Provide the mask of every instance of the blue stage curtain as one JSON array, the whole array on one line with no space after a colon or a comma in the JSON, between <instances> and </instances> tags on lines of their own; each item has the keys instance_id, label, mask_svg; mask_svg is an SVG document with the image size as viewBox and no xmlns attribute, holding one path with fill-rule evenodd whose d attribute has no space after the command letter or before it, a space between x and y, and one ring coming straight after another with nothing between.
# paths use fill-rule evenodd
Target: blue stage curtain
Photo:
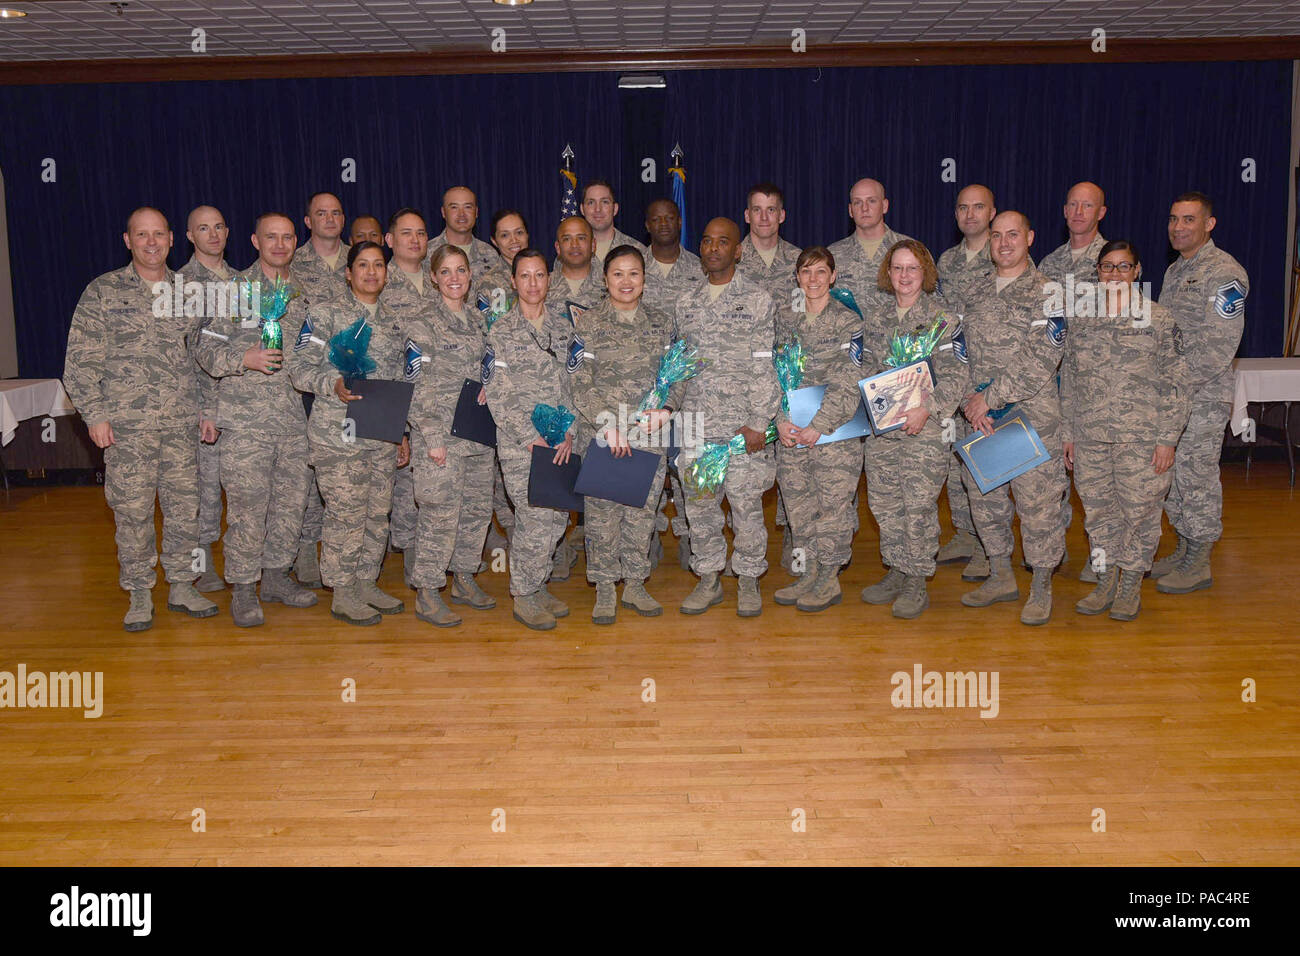
<instances>
[{"instance_id":1,"label":"blue stage curtain","mask_svg":"<svg viewBox=\"0 0 1300 956\"><path fill-rule=\"evenodd\" d=\"M232 229L227 260L242 268L254 258L248 237L256 213L277 208L301 221L307 195L322 188L339 193L349 222L360 213L385 218L402 204L422 209L436 234L441 191L462 182L479 192L482 238L492 210L507 204L525 212L535 244L551 254L560 201L559 155L567 141L574 146L578 179L608 178L622 202L619 228L643 238L643 204L669 193L668 154L676 140L684 147L692 230L696 234L713 214L743 219L744 191L754 181L774 179L786 192L789 217L783 232L797 244L829 243L848 234L847 188L862 175L882 179L891 198L890 225L924 241L937 253L958 239L950 212L959 186L979 180L994 188L1000 208L1018 208L1030 215L1038 235L1031 252L1037 260L1066 239L1061 210L1068 185L1087 177L1105 187L1110 208L1103 234L1134 239L1146 260L1146 277L1158 285L1169 252L1164 227L1170 199L1185 189L1200 188L1217 201L1216 241L1244 264L1253 282L1241 355L1277 354L1281 347L1292 65L1288 62L669 72L667 91L619 92L614 73L74 85L0 88L0 161L6 181L20 373L32 377L61 376L67 331L77 298L91 278L128 261L120 238L128 212L140 203L160 206L174 226L173 268L189 260L183 217L201 201L221 207ZM340 182L343 159L356 159L357 182ZM645 157L657 161L656 181L641 180ZM1256 161L1256 182L1240 178L1245 157ZM942 180L944 159L956 160L955 183ZM45 159L56 162L57 181L42 182Z\"/></svg>"}]
</instances>

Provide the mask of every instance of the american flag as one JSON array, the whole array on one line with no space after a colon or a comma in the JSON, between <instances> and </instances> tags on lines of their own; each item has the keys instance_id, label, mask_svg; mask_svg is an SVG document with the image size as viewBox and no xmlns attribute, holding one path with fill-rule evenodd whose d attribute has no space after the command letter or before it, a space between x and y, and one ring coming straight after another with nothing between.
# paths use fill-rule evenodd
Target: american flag
<instances>
[{"instance_id":1,"label":"american flag","mask_svg":"<svg viewBox=\"0 0 1300 956\"><path fill-rule=\"evenodd\" d=\"M578 205L575 192L576 188L576 175L568 169L561 169L560 173L564 181L561 208L561 219L578 215Z\"/></svg>"}]
</instances>

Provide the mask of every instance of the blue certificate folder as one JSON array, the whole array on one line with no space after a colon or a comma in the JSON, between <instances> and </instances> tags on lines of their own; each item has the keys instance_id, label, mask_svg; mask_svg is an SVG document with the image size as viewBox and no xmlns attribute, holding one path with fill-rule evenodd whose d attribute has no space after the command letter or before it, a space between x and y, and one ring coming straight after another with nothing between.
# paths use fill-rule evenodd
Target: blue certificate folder
<instances>
[{"instance_id":1,"label":"blue certificate folder","mask_svg":"<svg viewBox=\"0 0 1300 956\"><path fill-rule=\"evenodd\" d=\"M991 436L976 432L957 443L957 451L975 479L983 495L1051 459L1038 434L1025 415L1020 414L1007 419L997 426Z\"/></svg>"},{"instance_id":2,"label":"blue certificate folder","mask_svg":"<svg viewBox=\"0 0 1300 956\"><path fill-rule=\"evenodd\" d=\"M790 421L800 428L807 427L821 407L827 385L813 385L787 391ZM865 407L860 400L854 417L829 435L824 435L815 443L819 445L870 435L871 431L870 421Z\"/></svg>"},{"instance_id":3,"label":"blue certificate folder","mask_svg":"<svg viewBox=\"0 0 1300 956\"><path fill-rule=\"evenodd\" d=\"M583 497L573 490L582 466L582 457L577 454L572 454L565 465L555 465L553 460L556 452L554 448L536 446L531 449L532 457L528 485L528 505L535 507L546 507L566 511L582 512L584 508Z\"/></svg>"},{"instance_id":4,"label":"blue certificate folder","mask_svg":"<svg viewBox=\"0 0 1300 956\"><path fill-rule=\"evenodd\" d=\"M574 492L585 497L594 497L641 509L646 506L661 457L658 453L633 448L630 457L615 458L608 446L602 447L596 439L592 439L582 459L582 466L574 486Z\"/></svg>"}]
</instances>

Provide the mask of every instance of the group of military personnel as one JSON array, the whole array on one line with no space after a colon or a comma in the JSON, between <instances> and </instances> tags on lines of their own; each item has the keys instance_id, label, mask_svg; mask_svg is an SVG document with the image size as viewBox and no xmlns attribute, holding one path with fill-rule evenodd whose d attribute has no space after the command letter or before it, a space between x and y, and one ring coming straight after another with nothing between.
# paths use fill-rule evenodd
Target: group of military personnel
<instances>
[{"instance_id":1,"label":"group of military personnel","mask_svg":"<svg viewBox=\"0 0 1300 956\"><path fill-rule=\"evenodd\" d=\"M649 617L663 612L644 584L664 553L659 532L676 532L679 560L700 578L679 609L697 615L724 601L722 575L737 576L736 613L760 615L768 544L761 497L776 484L783 565L796 579L774 593L775 602L815 613L843 600L838 575L850 559L862 472L887 574L861 597L911 619L929 607L926 583L938 564L963 562L962 579L981 583L961 600L974 608L1021 597L1011 563L1013 514L1019 513L1024 558L1034 577L1020 619L1031 626L1051 619L1053 574L1065 564L1072 468L1090 545L1080 578L1096 585L1075 610L1132 621L1146 573L1168 594L1211 586L1210 551L1222 532L1219 455L1249 283L1242 267L1210 238L1216 222L1210 198L1192 191L1173 200L1167 228L1177 259L1166 270L1159 303L1143 291L1141 258L1131 241L1104 239L1105 195L1093 182L1073 185L1063 207L1069 240L1034 265L1034 228L1020 211L998 211L992 190L976 183L959 191L954 212L962 240L934 260L925 245L888 227L889 200L881 182L863 178L849 189L850 236L801 251L779 235L787 214L781 189L763 182L747 192L743 222L711 219L695 255L682 247L680 210L666 198L644 210L648 246L617 229L614 188L602 179L585 183L579 214L558 223L551 267L516 209L494 214L488 243L477 238L478 199L464 186L443 194L444 231L433 238L418 211L355 218L346 243L342 202L326 191L309 198L302 246L292 217L268 211L253 226L254 263L239 273L225 261L229 227L216 207L198 206L185 223L194 254L178 274L166 266L173 238L165 215L150 206L134 211L123 237L132 262L92 281L78 303L69 333L64 385L105 457L105 497L114 512L121 587L130 593L126 630L151 627L155 578L154 501L161 503L169 609L201 618L218 613L204 593L230 586L235 624L261 625L265 600L306 608L329 586L335 618L364 625L405 608L376 584L386 553L404 551L405 582L418 592L417 617L442 628L462 622L440 597L451 575L450 601L483 611L497 604L474 580L499 546L507 551L515 620L546 630L570 611L546 586L566 577L585 548L596 624L613 623L619 604ZM636 508L589 497L584 517L530 505L527 486L534 448L549 445L558 464L593 439L624 457L634 448L663 455L648 501ZM857 381L883 369L898 340L928 337L935 387L893 433L818 444L858 412ZM351 329L366 330L374 377L414 382L408 437L400 446L352 435L347 408L354 400L330 346ZM976 431L989 435L1011 409L1032 423L1051 460L983 494L953 446ZM789 420L772 356L795 340L805 355L801 385L826 385L820 411L802 427ZM655 408L640 409L664 353L682 338L707 362ZM261 314L163 307L195 284L255 288ZM452 418L467 379L498 424L496 450L452 434ZM680 477L705 446L741 442L715 491L686 495ZM570 408L577 416L561 440L542 438L532 422L536 405ZM1164 508L1177 535L1176 547L1153 567ZM955 534L939 546L938 498L945 484ZM696 433L669 461L670 427ZM224 581L211 552L220 535L225 491ZM279 317L283 347L265 337L267 319Z\"/></svg>"}]
</instances>

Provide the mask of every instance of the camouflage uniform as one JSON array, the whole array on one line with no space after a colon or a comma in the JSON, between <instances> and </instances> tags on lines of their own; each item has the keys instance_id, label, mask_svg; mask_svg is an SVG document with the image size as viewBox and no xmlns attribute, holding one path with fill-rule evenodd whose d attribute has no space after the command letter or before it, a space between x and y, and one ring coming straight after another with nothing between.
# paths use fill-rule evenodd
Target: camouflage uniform
<instances>
[{"instance_id":1,"label":"camouflage uniform","mask_svg":"<svg viewBox=\"0 0 1300 956\"><path fill-rule=\"evenodd\" d=\"M485 342L482 318L471 304L460 314L451 313L437 292L438 300L407 325L408 335L407 377L416 383L411 412L411 458L419 515L410 585L415 588L444 588L447 572L473 574L478 571L491 512L494 454L490 447L451 435L452 421L465 380L480 380ZM428 456L430 449L446 448L446 463L439 467Z\"/></svg>"},{"instance_id":2,"label":"camouflage uniform","mask_svg":"<svg viewBox=\"0 0 1300 956\"><path fill-rule=\"evenodd\" d=\"M316 303L322 304L347 294L348 290L345 271L350 245L340 242L339 257L334 268L330 268L311 245L310 241L296 248L292 263L293 271L304 291L309 304ZM313 466L300 540L300 547L315 547L316 542L321 541L324 516L324 505L318 486L317 476Z\"/></svg>"},{"instance_id":3,"label":"camouflage uniform","mask_svg":"<svg viewBox=\"0 0 1300 956\"><path fill-rule=\"evenodd\" d=\"M350 292L323 305L310 304L304 324L288 356L286 365L296 388L316 394L308 426L311 460L325 504L320 567L323 584L336 590L377 580L385 552L397 449L391 442L355 437L347 441L345 429L346 407L333 390L341 374L329 361L329 339L364 316L373 331L367 354L378 366L369 378L395 380L403 378L405 333L401 325L381 302L373 315Z\"/></svg>"},{"instance_id":4,"label":"camouflage uniform","mask_svg":"<svg viewBox=\"0 0 1300 956\"><path fill-rule=\"evenodd\" d=\"M797 286L795 267L802 249L779 237L772 265L768 266L754 245L751 232L741 241L741 258L736 270L768 292L778 310L784 310L792 305L792 292Z\"/></svg>"},{"instance_id":5,"label":"camouflage uniform","mask_svg":"<svg viewBox=\"0 0 1300 956\"><path fill-rule=\"evenodd\" d=\"M558 268L552 274L545 306L560 328L567 327L567 334L581 342L584 328L584 317L572 318L568 303L572 302L589 310L597 307L608 295L604 282L603 267L593 258L590 270L582 282L576 295L570 292L568 283ZM592 436L579 419L575 424L576 434L573 448L580 453Z\"/></svg>"},{"instance_id":6,"label":"camouflage uniform","mask_svg":"<svg viewBox=\"0 0 1300 956\"><path fill-rule=\"evenodd\" d=\"M469 249L457 246L467 253L471 272L471 279L476 283L482 276L496 267L502 260L495 246L472 236ZM440 247L449 244L445 230L429 241L423 265L429 266L433 256Z\"/></svg>"},{"instance_id":7,"label":"camouflage uniform","mask_svg":"<svg viewBox=\"0 0 1300 956\"><path fill-rule=\"evenodd\" d=\"M511 266L500 256L497 263L479 279L472 284L470 300L483 317L484 336L494 318L510 310L517 299L517 294L513 288ZM493 474L492 512L508 536L513 534L514 518L505 489L499 461L494 458Z\"/></svg>"},{"instance_id":8,"label":"camouflage uniform","mask_svg":"<svg viewBox=\"0 0 1300 956\"><path fill-rule=\"evenodd\" d=\"M648 258L648 247L615 227L613 237L608 248L612 249L624 244L631 245ZM603 266L604 258L596 250L596 241L593 235L593 257L592 262L593 270L603 276Z\"/></svg>"},{"instance_id":9,"label":"camouflage uniform","mask_svg":"<svg viewBox=\"0 0 1300 956\"><path fill-rule=\"evenodd\" d=\"M1045 315L1044 276L1031 265L999 293L992 276L975 287L972 302L963 316L963 328L953 340L956 356L968 355L971 388L993 380L981 394L994 411L1014 403L1036 430L1052 459L1009 482L982 496L968 469L964 476L978 533L990 561L1011 555L1013 546L1011 493L1015 498L1014 508L1020 519L1024 557L1032 568L1055 568L1064 553L1064 530L1060 502L1067 486L1062 457L1061 407L1056 379L1065 341L1065 317Z\"/></svg>"},{"instance_id":10,"label":"camouflage uniform","mask_svg":"<svg viewBox=\"0 0 1300 956\"><path fill-rule=\"evenodd\" d=\"M680 411L697 423L693 430L696 441L729 442L743 425L762 433L779 410L780 390L772 360L776 310L770 295L738 272L717 299L710 301L707 281L680 297L675 310L679 334L696 348L709 365L687 382ZM756 578L765 573L767 536L761 498L775 480L775 456L771 445L756 453L732 455L722 489L699 500L686 499L693 572L700 575L723 572L727 556L721 500L724 494L730 503L735 546L731 565L738 576ZM682 448L678 467L689 464L692 449Z\"/></svg>"},{"instance_id":11,"label":"camouflage uniform","mask_svg":"<svg viewBox=\"0 0 1300 956\"><path fill-rule=\"evenodd\" d=\"M193 582L199 575L192 567L197 550L198 480L195 434L200 403L191 347L200 327L201 317L155 318L153 284L142 279L132 263L94 279L81 294L69 331L63 384L86 425L109 423L116 441L105 449L105 498L115 514L120 586L125 590L151 589L156 581L154 502L156 496L163 510L162 562L169 583ZM167 269L163 281L173 285L176 275Z\"/></svg>"},{"instance_id":12,"label":"camouflage uniform","mask_svg":"<svg viewBox=\"0 0 1300 956\"><path fill-rule=\"evenodd\" d=\"M380 297L382 304L404 325L419 327L420 323L427 323L435 301L441 302L441 296L434 287L427 267L422 267L423 289L419 289L404 271L394 262L390 262L387 272L387 280ZM417 510L414 482L414 455L412 461L395 472L389 530L392 547L405 551L415 547L417 520ZM423 351L426 356L432 353Z\"/></svg>"},{"instance_id":13,"label":"camouflage uniform","mask_svg":"<svg viewBox=\"0 0 1300 956\"><path fill-rule=\"evenodd\" d=\"M678 298L704 280L702 269L699 257L683 248L679 248L679 255L666 276L661 273L651 253L646 252L645 282L642 302L646 307L673 314Z\"/></svg>"},{"instance_id":14,"label":"camouflage uniform","mask_svg":"<svg viewBox=\"0 0 1300 956\"><path fill-rule=\"evenodd\" d=\"M534 594L546 584L550 574L552 552L567 526L568 513L529 504L527 495L532 451L529 445L539 436L530 419L536 404L574 408L567 365L577 367L569 357L573 336L568 322L547 309L538 332L523 315L518 304L495 322L488 334L482 372L489 407L497 426L498 454L507 491L514 507L515 527L510 550L510 592L516 597Z\"/></svg>"},{"instance_id":15,"label":"camouflage uniform","mask_svg":"<svg viewBox=\"0 0 1300 956\"><path fill-rule=\"evenodd\" d=\"M1074 441L1074 480L1085 510L1085 525L1093 549L1102 549L1093 562L1103 571L1109 566L1143 573L1150 569L1161 532L1161 504L1170 486L1172 469L1158 476L1151 463L1157 444L1175 447L1187 418L1188 400L1182 381L1181 361L1175 349L1175 322L1169 310L1153 302L1148 322L1127 315L1073 318L1061 371L1063 441Z\"/></svg>"},{"instance_id":16,"label":"camouflage uniform","mask_svg":"<svg viewBox=\"0 0 1300 956\"><path fill-rule=\"evenodd\" d=\"M943 252L937 263L939 278L939 294L950 311L961 315L967 308L973 288L983 279L995 275L990 252L991 240L987 241L975 256L967 261L964 241ZM946 483L947 498L954 528L959 532L976 533L970 510L970 504L962 478L963 461L951 448Z\"/></svg>"},{"instance_id":17,"label":"camouflage uniform","mask_svg":"<svg viewBox=\"0 0 1300 956\"><path fill-rule=\"evenodd\" d=\"M1243 333L1249 282L1246 272L1234 257L1217 248L1210 238L1190 260L1180 257L1166 269L1159 301L1172 312L1177 329L1174 342L1186 368L1189 409L1188 423L1176 450L1171 487L1164 508L1177 534L1199 543L1217 542L1222 533L1222 496L1219 461L1234 388L1232 361Z\"/></svg>"},{"instance_id":18,"label":"camouflage uniform","mask_svg":"<svg viewBox=\"0 0 1300 956\"><path fill-rule=\"evenodd\" d=\"M874 256L869 259L855 232L831 245L829 250L835 258L837 276L836 286L850 290L864 316L894 301L892 295L880 291L877 286L877 279L880 266L891 247L896 243L909 237L886 227L885 235Z\"/></svg>"},{"instance_id":19,"label":"camouflage uniform","mask_svg":"<svg viewBox=\"0 0 1300 956\"><path fill-rule=\"evenodd\" d=\"M221 480L228 500L227 530L223 548L225 578L229 584L252 584L261 578L263 569L288 569L296 555L310 480L306 418L301 400L283 367L269 375L244 367L244 353L251 348L261 348L261 331L257 318L238 323L214 317L206 322L194 349L204 369L218 381L216 422L222 430ZM296 339L306 313L306 304L301 297L293 298L281 323L286 351ZM269 298L272 281L265 276L259 260L237 276L240 283L259 283L264 297ZM299 286L291 271L289 283Z\"/></svg>"},{"instance_id":20,"label":"camouflage uniform","mask_svg":"<svg viewBox=\"0 0 1300 956\"><path fill-rule=\"evenodd\" d=\"M1038 265L1039 271L1050 280L1061 284L1063 295L1067 284L1067 277L1074 289L1081 283L1097 284L1098 280L1097 267L1101 249L1107 241L1099 232L1077 258L1073 255L1068 241L1046 256ZM1073 510L1069 492L1070 477L1067 472L1067 485L1062 504L1062 514L1065 527L1069 528L1072 522Z\"/></svg>"},{"instance_id":21,"label":"camouflage uniform","mask_svg":"<svg viewBox=\"0 0 1300 956\"><path fill-rule=\"evenodd\" d=\"M945 420L953 419L958 404L971 387L966 367L954 356L952 334L960 329L956 315L947 311L944 299L923 293L899 320L896 299L865 316L862 377L885 370L884 358L895 334L929 330L941 313L949 323L930 355L936 388L925 404L929 415L919 434L911 436L898 429L864 440L864 463L867 479L868 504L879 526L882 563L906 575L927 577L935 572L935 558L939 545L938 498L948 474L948 460L952 450L943 437Z\"/></svg>"},{"instance_id":22,"label":"camouflage uniform","mask_svg":"<svg viewBox=\"0 0 1300 956\"><path fill-rule=\"evenodd\" d=\"M619 312L608 298L583 317L583 356L572 378L573 397L587 433L597 437L609 426L617 427L620 417L629 422L655 379L661 356L675 338L673 318L660 310L639 306L634 313ZM637 508L594 497L585 498L587 576L592 583L643 582L650 574L648 551L654 528L656 506L666 470L662 433L656 432L631 442L632 446L656 452L661 459L645 505ZM680 382L671 389L665 404L675 409L686 385Z\"/></svg>"},{"instance_id":23,"label":"camouflage uniform","mask_svg":"<svg viewBox=\"0 0 1300 956\"><path fill-rule=\"evenodd\" d=\"M219 434L216 442L208 443L200 440L197 451L200 495L199 504L199 545L211 545L221 537L221 524L223 507L219 461L221 443ZM224 282L233 278L234 272L223 258L218 271L210 270L199 261L196 254L180 271L186 282ZM200 396L200 416L202 420L216 421L217 383L195 360Z\"/></svg>"},{"instance_id":24,"label":"camouflage uniform","mask_svg":"<svg viewBox=\"0 0 1300 956\"><path fill-rule=\"evenodd\" d=\"M838 569L850 559L854 531L852 498L856 494L861 457L861 438L805 447L775 447L780 492L796 547L804 548L810 560ZM806 364L799 386L827 385L821 407L808 425L827 435L848 422L856 413L861 402L857 382L862 376L862 317L832 298L822 313L797 312L788 306L777 311L775 323L777 347L798 339L802 346ZM777 415L778 424L790 420L784 410Z\"/></svg>"}]
</instances>

